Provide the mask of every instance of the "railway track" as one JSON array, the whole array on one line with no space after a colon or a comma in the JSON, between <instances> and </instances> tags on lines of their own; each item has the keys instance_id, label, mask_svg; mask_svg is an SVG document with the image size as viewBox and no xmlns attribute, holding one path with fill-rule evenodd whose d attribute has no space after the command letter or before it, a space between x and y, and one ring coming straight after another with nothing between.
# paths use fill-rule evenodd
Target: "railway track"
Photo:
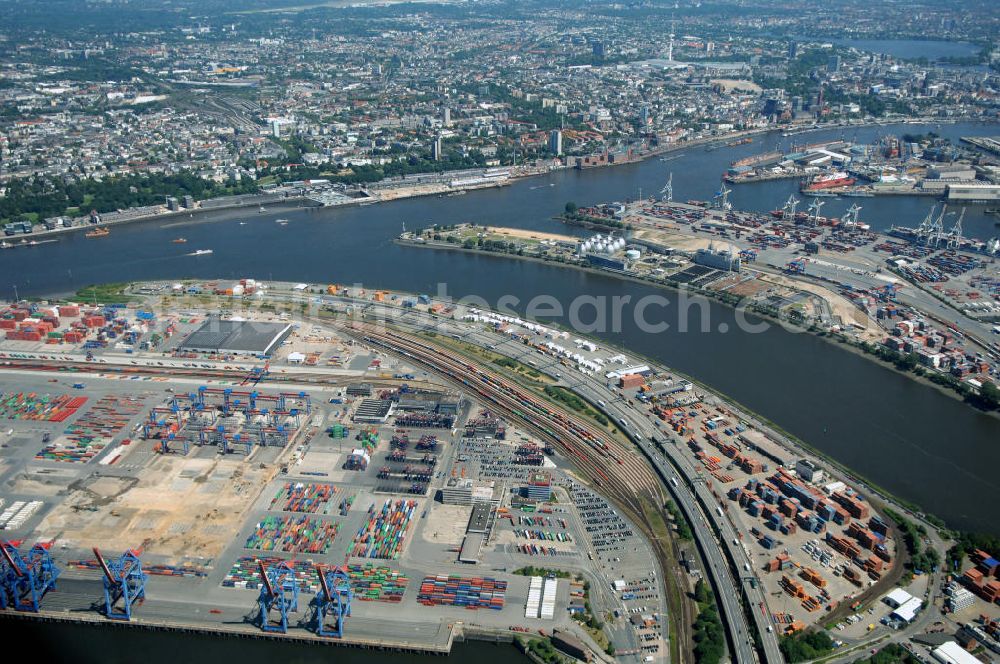
<instances>
[{"instance_id":1,"label":"railway track","mask_svg":"<svg viewBox=\"0 0 1000 664\"><path fill-rule=\"evenodd\" d=\"M637 511L642 511L636 494L644 489L656 494L657 482L652 473L638 457L632 454L610 435L578 417L556 411L541 399L528 395L524 388L499 374L447 356L441 348L403 334L381 330L355 323L354 330L361 333L365 341L402 354L429 367L462 384L542 437L554 444L602 486L616 491L622 503Z\"/></svg>"}]
</instances>

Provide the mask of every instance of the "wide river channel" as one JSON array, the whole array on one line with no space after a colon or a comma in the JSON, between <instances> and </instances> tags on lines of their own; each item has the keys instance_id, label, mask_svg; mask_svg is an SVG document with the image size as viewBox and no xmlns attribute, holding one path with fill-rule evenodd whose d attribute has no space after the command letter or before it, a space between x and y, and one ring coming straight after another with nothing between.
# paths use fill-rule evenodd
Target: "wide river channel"
<instances>
[{"instance_id":1,"label":"wide river channel","mask_svg":"<svg viewBox=\"0 0 1000 664\"><path fill-rule=\"evenodd\" d=\"M178 220L145 222L115 228L108 238L86 239L80 232L48 244L0 251L0 293L11 298L15 284L21 296L69 293L86 284L133 280L250 277L321 283L335 283L433 293L444 283L452 296L478 295L493 305L504 295L516 296L522 308L532 297L544 294L566 304L576 295L641 297L659 293L671 304L647 308L647 320L670 324L664 332L643 331L628 312L619 329L596 334L617 345L642 353L692 376L765 417L871 481L962 528L999 532L994 505L1000 493L1000 420L819 338L774 327L760 334L740 331L732 309L706 304L708 326L701 328L701 316L683 332L676 294L599 275L534 262L400 246L392 241L402 230L470 221L536 230L581 234L552 220L570 200L582 205L655 194L672 171L675 200L710 199L719 188L720 176L732 160L755 153L836 138L869 142L881 135L935 131L956 141L960 136L999 134L998 125L970 124L906 125L828 130L787 137L775 133L743 146L710 150L701 147L631 165L584 171L567 170L464 196L419 198L357 208L260 212L255 209L223 212L195 221ZM839 216L853 201L863 206L861 218L879 230L895 223L917 225L935 202L928 197L829 198L824 215ZM735 186L731 198L736 208L766 211L780 206L797 185L794 180ZM964 222L965 234L985 238L999 233L983 206L969 206ZM213 249L212 255L188 256L194 249ZM189 240L184 246L170 243L180 235ZM286 226L273 222L279 216L290 220Z\"/></svg>"}]
</instances>

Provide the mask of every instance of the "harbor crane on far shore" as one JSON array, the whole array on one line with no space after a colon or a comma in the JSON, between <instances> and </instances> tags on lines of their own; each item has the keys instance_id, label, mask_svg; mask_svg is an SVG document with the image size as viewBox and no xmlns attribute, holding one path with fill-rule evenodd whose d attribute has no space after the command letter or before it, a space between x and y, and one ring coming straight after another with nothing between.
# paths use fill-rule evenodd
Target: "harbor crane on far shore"
<instances>
[{"instance_id":1,"label":"harbor crane on far shore","mask_svg":"<svg viewBox=\"0 0 1000 664\"><path fill-rule=\"evenodd\" d=\"M728 211L732 209L732 205L727 196L733 191L727 187L723 182L720 189L716 194L714 198L717 208L724 211Z\"/></svg>"},{"instance_id":2,"label":"harbor crane on far shore","mask_svg":"<svg viewBox=\"0 0 1000 664\"><path fill-rule=\"evenodd\" d=\"M672 202L673 198L672 177L672 172L670 172L668 179L666 183L661 190L660 193L663 201L668 202Z\"/></svg>"},{"instance_id":3,"label":"harbor crane on far shore","mask_svg":"<svg viewBox=\"0 0 1000 664\"><path fill-rule=\"evenodd\" d=\"M825 202L818 199L819 198L814 198L812 202L808 207L810 224L814 225L818 225L820 217L820 211Z\"/></svg>"}]
</instances>

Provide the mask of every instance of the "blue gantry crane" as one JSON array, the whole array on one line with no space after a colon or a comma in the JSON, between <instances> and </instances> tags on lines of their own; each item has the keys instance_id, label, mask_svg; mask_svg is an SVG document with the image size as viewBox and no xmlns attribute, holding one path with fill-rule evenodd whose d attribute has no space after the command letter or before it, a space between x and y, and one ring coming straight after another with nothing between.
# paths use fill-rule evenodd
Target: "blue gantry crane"
<instances>
[{"instance_id":1,"label":"blue gantry crane","mask_svg":"<svg viewBox=\"0 0 1000 664\"><path fill-rule=\"evenodd\" d=\"M321 592L316 595L313 601L314 614L312 620L313 629L317 635L328 637L343 638L344 618L351 615L351 603L353 596L349 576L340 566L325 570L317 565L316 569L321 585ZM332 618L332 623L328 621L328 617Z\"/></svg>"},{"instance_id":2,"label":"blue gantry crane","mask_svg":"<svg viewBox=\"0 0 1000 664\"><path fill-rule=\"evenodd\" d=\"M103 580L105 604L105 616L110 619L130 621L134 602L143 600L145 596L145 584L149 576L143 572L139 553L134 550L125 551L117 560L106 561L96 546L93 551L104 574Z\"/></svg>"},{"instance_id":3,"label":"blue gantry crane","mask_svg":"<svg viewBox=\"0 0 1000 664\"><path fill-rule=\"evenodd\" d=\"M4 563L3 570L3 601L7 607L22 611L38 612L41 600L48 591L55 588L56 581L61 571L53 562L47 548L39 544L34 545L26 555L22 555L15 544L8 542L0 542L0 549Z\"/></svg>"},{"instance_id":4,"label":"blue gantry crane","mask_svg":"<svg viewBox=\"0 0 1000 664\"><path fill-rule=\"evenodd\" d=\"M286 633L288 626L288 613L298 611L298 587L293 570L288 562L266 568L263 562L259 562L259 569L262 582L258 602L258 612L257 621L262 631L271 632ZM279 612L277 621L271 621L271 615L275 611Z\"/></svg>"}]
</instances>

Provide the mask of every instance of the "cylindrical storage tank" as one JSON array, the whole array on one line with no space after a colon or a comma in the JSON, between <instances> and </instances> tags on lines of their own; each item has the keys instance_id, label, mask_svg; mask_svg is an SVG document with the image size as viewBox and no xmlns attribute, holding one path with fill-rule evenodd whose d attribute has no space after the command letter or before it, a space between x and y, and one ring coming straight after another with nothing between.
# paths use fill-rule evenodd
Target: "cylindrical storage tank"
<instances>
[{"instance_id":1,"label":"cylindrical storage tank","mask_svg":"<svg viewBox=\"0 0 1000 664\"><path fill-rule=\"evenodd\" d=\"M638 260L641 255L640 251L635 249L630 249L625 252L626 257L630 260Z\"/></svg>"}]
</instances>

